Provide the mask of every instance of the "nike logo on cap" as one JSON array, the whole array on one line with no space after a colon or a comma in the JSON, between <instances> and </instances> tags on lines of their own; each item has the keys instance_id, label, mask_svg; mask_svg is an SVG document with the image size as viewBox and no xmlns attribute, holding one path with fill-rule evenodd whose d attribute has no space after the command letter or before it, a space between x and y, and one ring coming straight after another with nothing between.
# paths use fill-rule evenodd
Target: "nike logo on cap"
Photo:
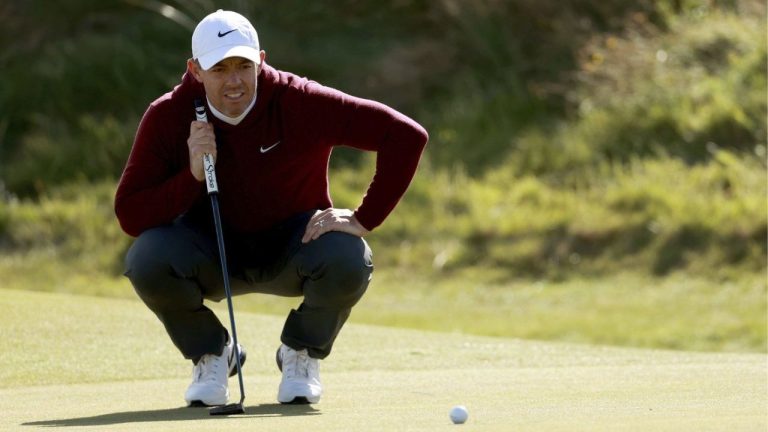
<instances>
[{"instance_id":1,"label":"nike logo on cap","mask_svg":"<svg viewBox=\"0 0 768 432\"><path fill-rule=\"evenodd\" d=\"M260 147L260 151L261 153L265 153L269 151L282 142L280 141L278 141L276 142L270 146L266 147L262 146Z\"/></svg>"},{"instance_id":2,"label":"nike logo on cap","mask_svg":"<svg viewBox=\"0 0 768 432\"><path fill-rule=\"evenodd\" d=\"M223 33L220 30L218 33L218 37L220 38L227 35L228 34L235 31L237 29L233 29Z\"/></svg>"}]
</instances>

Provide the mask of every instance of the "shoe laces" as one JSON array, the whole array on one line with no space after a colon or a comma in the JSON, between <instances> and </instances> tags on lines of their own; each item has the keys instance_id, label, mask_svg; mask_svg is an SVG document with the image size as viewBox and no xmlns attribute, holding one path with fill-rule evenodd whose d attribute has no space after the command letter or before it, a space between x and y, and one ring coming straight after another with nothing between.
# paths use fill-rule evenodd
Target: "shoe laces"
<instances>
[{"instance_id":1,"label":"shoe laces","mask_svg":"<svg viewBox=\"0 0 768 432\"><path fill-rule=\"evenodd\" d=\"M283 368L285 373L288 378L316 378L318 374L318 369L317 360L310 357L308 354L306 349L299 351L294 350L289 348L284 351Z\"/></svg>"},{"instance_id":2,"label":"shoe laces","mask_svg":"<svg viewBox=\"0 0 768 432\"><path fill-rule=\"evenodd\" d=\"M193 369L194 379L196 382L217 381L219 380L219 375L222 375L221 370L225 368L226 360L226 355L218 356L211 354L207 354L202 356Z\"/></svg>"}]
</instances>

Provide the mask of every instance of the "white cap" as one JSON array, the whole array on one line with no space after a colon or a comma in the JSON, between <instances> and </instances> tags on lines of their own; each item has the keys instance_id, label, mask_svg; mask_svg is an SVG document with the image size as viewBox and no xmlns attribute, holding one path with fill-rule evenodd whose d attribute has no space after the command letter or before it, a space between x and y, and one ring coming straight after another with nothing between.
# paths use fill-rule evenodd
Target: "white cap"
<instances>
[{"instance_id":1,"label":"white cap","mask_svg":"<svg viewBox=\"0 0 768 432\"><path fill-rule=\"evenodd\" d=\"M192 56L199 61L201 67L206 70L225 58L234 57L244 57L259 65L260 61L260 50L257 32L248 20L237 12L219 10L205 17L196 27L192 36Z\"/></svg>"}]
</instances>

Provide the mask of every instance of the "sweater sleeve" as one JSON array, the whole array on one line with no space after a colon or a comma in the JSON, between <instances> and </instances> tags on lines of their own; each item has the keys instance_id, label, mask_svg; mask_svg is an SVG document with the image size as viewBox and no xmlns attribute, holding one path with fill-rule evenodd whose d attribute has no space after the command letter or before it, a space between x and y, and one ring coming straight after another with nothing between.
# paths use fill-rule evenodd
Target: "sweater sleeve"
<instances>
[{"instance_id":1,"label":"sweater sleeve","mask_svg":"<svg viewBox=\"0 0 768 432\"><path fill-rule=\"evenodd\" d=\"M306 99L303 104L307 118L313 120L312 129L318 131L320 140L335 145L342 145L364 150L377 152L375 174L360 205L354 212L358 220L367 230L372 230L381 224L396 206L408 187L414 175L428 140L428 133L421 125L403 114L381 103L348 95L342 92L310 81L304 88Z\"/></svg>"},{"instance_id":2,"label":"sweater sleeve","mask_svg":"<svg viewBox=\"0 0 768 432\"><path fill-rule=\"evenodd\" d=\"M203 193L203 184L197 181L188 168L188 161L174 161L175 146L183 145L186 149L186 139L173 131L179 130L170 126L173 116L166 115L153 103L144 115L140 123L131 152L116 191L115 204L115 212L123 231L132 236L137 236L147 229L172 222L178 216L189 209Z\"/></svg>"}]
</instances>

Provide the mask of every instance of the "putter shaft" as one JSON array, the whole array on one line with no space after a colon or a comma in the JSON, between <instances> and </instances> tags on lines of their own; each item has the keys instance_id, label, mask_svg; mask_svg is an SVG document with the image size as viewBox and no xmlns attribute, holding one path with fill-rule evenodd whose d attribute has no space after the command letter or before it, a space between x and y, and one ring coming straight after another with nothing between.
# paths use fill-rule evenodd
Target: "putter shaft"
<instances>
[{"instance_id":1,"label":"putter shaft","mask_svg":"<svg viewBox=\"0 0 768 432\"><path fill-rule=\"evenodd\" d=\"M217 195L215 192L210 195L216 233L218 244L220 261L222 270L230 320L234 348L236 352L234 355L237 365L239 386L240 390L240 406L244 402L245 395L240 360L240 355L233 307L231 290L229 280L223 234Z\"/></svg>"},{"instance_id":2,"label":"putter shaft","mask_svg":"<svg viewBox=\"0 0 768 432\"><path fill-rule=\"evenodd\" d=\"M218 202L218 188L213 158L206 153L203 157L203 162L207 190L210 197L219 252L219 256L228 308L233 344L235 351L234 355L237 367L237 371L240 393L240 403L226 405L209 410L211 415L244 414L243 402L245 398L244 386L241 367L239 346L238 341L232 301L232 296L229 279L222 226ZM198 121L207 122L207 116L204 104L201 99L194 99L196 117Z\"/></svg>"}]
</instances>

